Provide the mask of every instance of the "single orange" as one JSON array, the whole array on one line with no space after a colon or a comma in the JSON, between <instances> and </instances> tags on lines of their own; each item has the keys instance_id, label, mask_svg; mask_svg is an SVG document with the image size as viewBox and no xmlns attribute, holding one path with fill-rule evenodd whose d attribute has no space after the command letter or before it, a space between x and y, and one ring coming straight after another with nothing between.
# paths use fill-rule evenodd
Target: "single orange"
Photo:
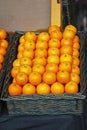
<instances>
[{"instance_id":1,"label":"single orange","mask_svg":"<svg viewBox=\"0 0 87 130\"><path fill-rule=\"evenodd\" d=\"M65 29L66 30L70 30L74 32L76 34L77 33L77 29L74 25L70 24L66 26Z\"/></svg>"},{"instance_id":2,"label":"single orange","mask_svg":"<svg viewBox=\"0 0 87 130\"><path fill-rule=\"evenodd\" d=\"M7 40L4 39L0 41L0 46L6 49L7 49L9 44Z\"/></svg>"},{"instance_id":3,"label":"single orange","mask_svg":"<svg viewBox=\"0 0 87 130\"><path fill-rule=\"evenodd\" d=\"M46 58L44 57L38 56L34 58L33 61L33 65L38 64L45 66L47 62L46 63Z\"/></svg>"},{"instance_id":4,"label":"single orange","mask_svg":"<svg viewBox=\"0 0 87 130\"><path fill-rule=\"evenodd\" d=\"M43 82L39 84L39 86L38 84L36 88L37 94L50 94L50 86L47 84Z\"/></svg>"},{"instance_id":5,"label":"single orange","mask_svg":"<svg viewBox=\"0 0 87 130\"><path fill-rule=\"evenodd\" d=\"M73 40L69 38L63 38L61 41L61 47L67 45L72 47L73 45Z\"/></svg>"},{"instance_id":6,"label":"single orange","mask_svg":"<svg viewBox=\"0 0 87 130\"><path fill-rule=\"evenodd\" d=\"M70 62L63 62L59 64L59 70L62 70L60 71L65 70L67 71L70 72L72 71L72 66Z\"/></svg>"},{"instance_id":7,"label":"single orange","mask_svg":"<svg viewBox=\"0 0 87 130\"><path fill-rule=\"evenodd\" d=\"M68 82L65 86L65 92L69 94L74 94L78 92L79 90L77 83L73 81Z\"/></svg>"},{"instance_id":8,"label":"single orange","mask_svg":"<svg viewBox=\"0 0 87 130\"><path fill-rule=\"evenodd\" d=\"M72 56L77 57L81 56L80 55L80 53L78 49L73 48L73 51Z\"/></svg>"},{"instance_id":9,"label":"single orange","mask_svg":"<svg viewBox=\"0 0 87 130\"><path fill-rule=\"evenodd\" d=\"M24 44L19 44L18 47L18 52L23 52L24 50Z\"/></svg>"},{"instance_id":10,"label":"single orange","mask_svg":"<svg viewBox=\"0 0 87 130\"><path fill-rule=\"evenodd\" d=\"M50 71L56 73L58 72L58 65L54 63L50 63L46 65L46 71Z\"/></svg>"},{"instance_id":11,"label":"single orange","mask_svg":"<svg viewBox=\"0 0 87 130\"><path fill-rule=\"evenodd\" d=\"M29 76L29 83L31 83L33 85L37 85L41 83L42 79L41 74L37 72L31 72Z\"/></svg>"},{"instance_id":12,"label":"single orange","mask_svg":"<svg viewBox=\"0 0 87 130\"><path fill-rule=\"evenodd\" d=\"M35 42L32 40L26 40L24 44L24 49L33 49L34 51L35 47Z\"/></svg>"},{"instance_id":13,"label":"single orange","mask_svg":"<svg viewBox=\"0 0 87 130\"><path fill-rule=\"evenodd\" d=\"M72 56L69 54L62 54L60 57L60 63L64 62L68 62L72 63Z\"/></svg>"},{"instance_id":14,"label":"single orange","mask_svg":"<svg viewBox=\"0 0 87 130\"><path fill-rule=\"evenodd\" d=\"M57 81L63 84L65 84L69 82L70 80L70 73L69 72L64 70L61 70L57 72Z\"/></svg>"},{"instance_id":15,"label":"single orange","mask_svg":"<svg viewBox=\"0 0 87 130\"><path fill-rule=\"evenodd\" d=\"M0 28L0 40L5 39L6 39L7 35L7 33L5 29Z\"/></svg>"},{"instance_id":16,"label":"single orange","mask_svg":"<svg viewBox=\"0 0 87 130\"><path fill-rule=\"evenodd\" d=\"M59 49L55 47L50 47L48 50L48 56L51 55L55 55L59 56L60 54L60 49Z\"/></svg>"},{"instance_id":17,"label":"single orange","mask_svg":"<svg viewBox=\"0 0 87 130\"><path fill-rule=\"evenodd\" d=\"M78 42L74 42L73 44L73 48L80 50L80 43Z\"/></svg>"},{"instance_id":18,"label":"single orange","mask_svg":"<svg viewBox=\"0 0 87 130\"><path fill-rule=\"evenodd\" d=\"M22 57L20 60L20 64L23 65L27 65L32 66L32 60L30 58L26 57Z\"/></svg>"},{"instance_id":19,"label":"single orange","mask_svg":"<svg viewBox=\"0 0 87 130\"><path fill-rule=\"evenodd\" d=\"M37 40L36 45L36 49L40 48L47 49L48 47L48 45L47 41L43 40Z\"/></svg>"},{"instance_id":20,"label":"single orange","mask_svg":"<svg viewBox=\"0 0 87 130\"><path fill-rule=\"evenodd\" d=\"M24 35L22 35L19 39L19 43L22 44L24 44L25 40Z\"/></svg>"},{"instance_id":21,"label":"single orange","mask_svg":"<svg viewBox=\"0 0 87 130\"><path fill-rule=\"evenodd\" d=\"M11 83L8 87L8 92L10 96L13 96L22 94L22 87L19 85L15 83Z\"/></svg>"},{"instance_id":22,"label":"single orange","mask_svg":"<svg viewBox=\"0 0 87 130\"><path fill-rule=\"evenodd\" d=\"M43 48L39 48L35 50L35 57L41 56L42 57L47 57L47 50Z\"/></svg>"},{"instance_id":23,"label":"single orange","mask_svg":"<svg viewBox=\"0 0 87 130\"><path fill-rule=\"evenodd\" d=\"M53 38L58 38L56 39L61 40L63 36L62 32L60 31L52 31L50 35L51 40Z\"/></svg>"},{"instance_id":24,"label":"single orange","mask_svg":"<svg viewBox=\"0 0 87 130\"><path fill-rule=\"evenodd\" d=\"M73 54L73 50L71 46L65 45L66 46L62 46L60 49L60 55L64 54L68 54L72 55Z\"/></svg>"},{"instance_id":25,"label":"single orange","mask_svg":"<svg viewBox=\"0 0 87 130\"><path fill-rule=\"evenodd\" d=\"M49 36L48 32L41 32L38 34L38 38L36 39L41 40L48 41L50 37Z\"/></svg>"},{"instance_id":26,"label":"single orange","mask_svg":"<svg viewBox=\"0 0 87 130\"><path fill-rule=\"evenodd\" d=\"M49 47L53 47L60 48L60 40L57 39L57 38L53 38L49 40L48 43Z\"/></svg>"},{"instance_id":27,"label":"single orange","mask_svg":"<svg viewBox=\"0 0 87 130\"><path fill-rule=\"evenodd\" d=\"M14 66L11 70L11 75L13 78L16 77L16 76L19 72L19 66Z\"/></svg>"},{"instance_id":28,"label":"single orange","mask_svg":"<svg viewBox=\"0 0 87 130\"><path fill-rule=\"evenodd\" d=\"M72 65L76 65L79 66L80 64L80 59L78 57L74 56L72 58Z\"/></svg>"},{"instance_id":29,"label":"single orange","mask_svg":"<svg viewBox=\"0 0 87 130\"><path fill-rule=\"evenodd\" d=\"M26 85L24 84L28 83L28 78L27 74L23 72L20 72L16 75L15 80L18 85Z\"/></svg>"},{"instance_id":30,"label":"single orange","mask_svg":"<svg viewBox=\"0 0 87 130\"><path fill-rule=\"evenodd\" d=\"M75 34L72 30L66 29L68 30L64 30L63 34L63 38L69 38L73 40L75 36Z\"/></svg>"},{"instance_id":31,"label":"single orange","mask_svg":"<svg viewBox=\"0 0 87 130\"><path fill-rule=\"evenodd\" d=\"M74 40L73 38L73 43L76 42L80 42L80 39L78 35L75 35Z\"/></svg>"},{"instance_id":32,"label":"single orange","mask_svg":"<svg viewBox=\"0 0 87 130\"><path fill-rule=\"evenodd\" d=\"M28 95L35 94L36 93L36 89L35 86L29 83L28 83L24 85L23 88L23 94Z\"/></svg>"},{"instance_id":33,"label":"single orange","mask_svg":"<svg viewBox=\"0 0 87 130\"><path fill-rule=\"evenodd\" d=\"M22 72L26 73L28 76L31 72L31 67L28 65L22 65L19 67L19 71Z\"/></svg>"},{"instance_id":34,"label":"single orange","mask_svg":"<svg viewBox=\"0 0 87 130\"><path fill-rule=\"evenodd\" d=\"M43 82L44 82L50 85L54 83L55 81L56 83L56 74L55 73L50 71L46 71L43 75Z\"/></svg>"},{"instance_id":35,"label":"single orange","mask_svg":"<svg viewBox=\"0 0 87 130\"><path fill-rule=\"evenodd\" d=\"M70 72L75 73L79 75L80 73L80 67L79 67L76 65L72 65L72 71Z\"/></svg>"},{"instance_id":36,"label":"single orange","mask_svg":"<svg viewBox=\"0 0 87 130\"><path fill-rule=\"evenodd\" d=\"M52 63L59 64L59 56L57 55L50 55L49 57L48 55L47 62L48 63Z\"/></svg>"},{"instance_id":37,"label":"single orange","mask_svg":"<svg viewBox=\"0 0 87 130\"><path fill-rule=\"evenodd\" d=\"M13 62L13 67L18 66L20 66L20 59L15 59Z\"/></svg>"},{"instance_id":38,"label":"single orange","mask_svg":"<svg viewBox=\"0 0 87 130\"><path fill-rule=\"evenodd\" d=\"M36 34L34 33L36 32L27 32L24 34L24 38L27 42L29 40L30 42L30 40L35 42L37 38Z\"/></svg>"},{"instance_id":39,"label":"single orange","mask_svg":"<svg viewBox=\"0 0 87 130\"><path fill-rule=\"evenodd\" d=\"M55 83L51 85L51 93L56 94L64 94L64 89L65 89L63 84L59 83L60 82L55 82Z\"/></svg>"},{"instance_id":40,"label":"single orange","mask_svg":"<svg viewBox=\"0 0 87 130\"><path fill-rule=\"evenodd\" d=\"M32 49L25 49L22 53L23 57L27 57L31 59L35 58L34 57L34 50Z\"/></svg>"},{"instance_id":41,"label":"single orange","mask_svg":"<svg viewBox=\"0 0 87 130\"><path fill-rule=\"evenodd\" d=\"M49 25L48 32L50 34L52 33L50 32L56 31L60 31L60 27L56 25L51 25L50 27Z\"/></svg>"},{"instance_id":42,"label":"single orange","mask_svg":"<svg viewBox=\"0 0 87 130\"><path fill-rule=\"evenodd\" d=\"M71 73L71 77L70 75L71 81L77 82L75 83L79 84L80 82L80 76L79 75L75 73Z\"/></svg>"},{"instance_id":43,"label":"single orange","mask_svg":"<svg viewBox=\"0 0 87 130\"><path fill-rule=\"evenodd\" d=\"M35 64L32 68L32 71L37 72L41 74L43 74L45 71L45 67L43 65L39 64Z\"/></svg>"},{"instance_id":44,"label":"single orange","mask_svg":"<svg viewBox=\"0 0 87 130\"><path fill-rule=\"evenodd\" d=\"M6 55L6 49L5 48L0 46L0 54L4 56Z\"/></svg>"}]
</instances>

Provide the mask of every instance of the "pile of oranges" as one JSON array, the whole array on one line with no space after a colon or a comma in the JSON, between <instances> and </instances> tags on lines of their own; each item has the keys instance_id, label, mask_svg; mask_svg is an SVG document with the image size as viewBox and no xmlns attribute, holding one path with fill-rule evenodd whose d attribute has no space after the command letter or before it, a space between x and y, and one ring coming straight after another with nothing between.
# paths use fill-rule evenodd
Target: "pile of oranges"
<instances>
[{"instance_id":1,"label":"pile of oranges","mask_svg":"<svg viewBox=\"0 0 87 130\"><path fill-rule=\"evenodd\" d=\"M6 30L2 29L0 29L0 71L1 71L3 64L5 56L7 51L8 45L8 41L6 40L7 36L7 34Z\"/></svg>"},{"instance_id":2,"label":"pile of oranges","mask_svg":"<svg viewBox=\"0 0 87 130\"><path fill-rule=\"evenodd\" d=\"M34 32L27 32L23 35L20 37L19 42L18 48L17 59L14 60L12 69L11 70L11 74L13 79L12 83L8 86L8 92L11 96L23 94L27 95L30 94L51 94L49 93L56 94L62 94L66 93L71 94L77 93L79 91L80 75L80 57L79 59L80 53L80 39L78 35L77 34L77 29L75 26L71 25L67 25L62 33L61 28L55 25L53 25L49 27L47 32L39 32L41 33L37 34Z\"/></svg>"}]
</instances>

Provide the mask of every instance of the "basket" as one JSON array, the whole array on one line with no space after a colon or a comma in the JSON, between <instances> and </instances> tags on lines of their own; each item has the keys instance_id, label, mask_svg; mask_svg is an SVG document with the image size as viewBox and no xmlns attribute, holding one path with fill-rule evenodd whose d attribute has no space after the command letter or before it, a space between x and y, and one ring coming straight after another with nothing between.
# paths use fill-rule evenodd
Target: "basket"
<instances>
[{"instance_id":1,"label":"basket","mask_svg":"<svg viewBox=\"0 0 87 130\"><path fill-rule=\"evenodd\" d=\"M25 32L21 32L15 32L12 42L13 46L11 49L10 53L9 60L6 72L6 75L4 81L3 88L1 96L1 100L4 101L8 102L7 103L8 114L13 115L22 115L26 114L31 115L51 115L68 114L73 114L78 115L82 113L83 113L83 103L86 96L85 97L86 87L86 78L85 74L86 70L85 59L85 43L87 35L83 32L78 32L78 34L80 37L80 45L81 43L80 52L80 59L81 63L80 64L81 76L81 80L79 86L79 92L76 94L70 94L70 95L65 93L60 95L55 95L51 94L45 95L37 95L39 94L30 95L24 96L26 95L15 96L11 97L10 95L9 97L8 90L7 92L8 87L12 80L11 73L12 64L14 60L15 58L16 60L17 48L19 41L20 36Z\"/></svg>"}]
</instances>

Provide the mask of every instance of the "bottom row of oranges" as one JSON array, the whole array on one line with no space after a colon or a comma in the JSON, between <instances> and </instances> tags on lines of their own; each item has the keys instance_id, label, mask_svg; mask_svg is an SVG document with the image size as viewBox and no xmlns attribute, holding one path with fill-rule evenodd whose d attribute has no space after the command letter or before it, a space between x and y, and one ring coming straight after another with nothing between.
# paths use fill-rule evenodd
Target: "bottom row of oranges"
<instances>
[{"instance_id":1,"label":"bottom row of oranges","mask_svg":"<svg viewBox=\"0 0 87 130\"><path fill-rule=\"evenodd\" d=\"M68 93L69 94L77 93L79 88L78 87L78 86L75 82L71 81L69 82L64 86L63 84L62 84L58 82L56 82L53 84L51 86L43 82L36 86L38 87L36 87L33 85L29 83L26 84L22 87L19 85L15 83L10 84L9 89L8 88L9 93L11 96L23 94L27 95L32 94L36 94L34 93L41 94L51 94L49 93L56 94L64 94L64 92Z\"/></svg>"}]
</instances>

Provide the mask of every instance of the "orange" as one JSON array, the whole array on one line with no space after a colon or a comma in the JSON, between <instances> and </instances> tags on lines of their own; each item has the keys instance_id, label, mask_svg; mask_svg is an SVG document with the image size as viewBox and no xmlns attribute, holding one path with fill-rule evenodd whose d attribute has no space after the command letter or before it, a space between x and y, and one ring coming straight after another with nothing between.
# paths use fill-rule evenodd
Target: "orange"
<instances>
[{"instance_id":1,"label":"orange","mask_svg":"<svg viewBox=\"0 0 87 130\"><path fill-rule=\"evenodd\" d=\"M31 72L29 76L29 82L33 85L37 85L41 83L42 79L41 74L37 72Z\"/></svg>"},{"instance_id":2,"label":"orange","mask_svg":"<svg viewBox=\"0 0 87 130\"><path fill-rule=\"evenodd\" d=\"M47 57L47 50L43 48L39 48L35 50L35 57L41 56L42 57Z\"/></svg>"},{"instance_id":3,"label":"orange","mask_svg":"<svg viewBox=\"0 0 87 130\"><path fill-rule=\"evenodd\" d=\"M34 51L35 47L35 42L32 40L28 40L26 41L25 41L24 45L24 49L33 49Z\"/></svg>"},{"instance_id":4,"label":"orange","mask_svg":"<svg viewBox=\"0 0 87 130\"><path fill-rule=\"evenodd\" d=\"M5 48L0 46L0 54L4 56L6 55L6 49Z\"/></svg>"},{"instance_id":5,"label":"orange","mask_svg":"<svg viewBox=\"0 0 87 130\"><path fill-rule=\"evenodd\" d=\"M49 40L49 36L48 32L40 32L38 35L38 40L42 40L47 41Z\"/></svg>"},{"instance_id":6,"label":"orange","mask_svg":"<svg viewBox=\"0 0 87 130\"><path fill-rule=\"evenodd\" d=\"M61 70L57 72L57 81L63 84L65 84L69 82L70 80L70 73L69 72L64 70Z\"/></svg>"},{"instance_id":7,"label":"orange","mask_svg":"<svg viewBox=\"0 0 87 130\"><path fill-rule=\"evenodd\" d=\"M55 83L51 85L51 92L54 94L63 94L64 93L64 89L65 89L63 84L59 83L60 82L55 82Z\"/></svg>"},{"instance_id":8,"label":"orange","mask_svg":"<svg viewBox=\"0 0 87 130\"><path fill-rule=\"evenodd\" d=\"M43 65L39 64L35 64L32 68L32 71L37 72L41 74L43 74L45 71L45 67Z\"/></svg>"},{"instance_id":9,"label":"orange","mask_svg":"<svg viewBox=\"0 0 87 130\"><path fill-rule=\"evenodd\" d=\"M18 47L18 52L23 52L24 50L24 44L19 44Z\"/></svg>"},{"instance_id":10,"label":"orange","mask_svg":"<svg viewBox=\"0 0 87 130\"><path fill-rule=\"evenodd\" d=\"M27 74L28 76L31 72L31 67L28 65L21 65L19 69L20 72L23 72Z\"/></svg>"},{"instance_id":11,"label":"orange","mask_svg":"<svg viewBox=\"0 0 87 130\"><path fill-rule=\"evenodd\" d=\"M15 83L11 83L8 87L8 92L10 96L13 96L22 94L22 87L19 85Z\"/></svg>"},{"instance_id":12,"label":"orange","mask_svg":"<svg viewBox=\"0 0 87 130\"><path fill-rule=\"evenodd\" d=\"M0 41L0 46L6 49L7 49L9 44L7 40L4 39Z\"/></svg>"},{"instance_id":13,"label":"orange","mask_svg":"<svg viewBox=\"0 0 87 130\"><path fill-rule=\"evenodd\" d=\"M35 58L34 57L34 51L31 49L25 49L22 54L24 56L22 57L27 57L31 59Z\"/></svg>"},{"instance_id":14,"label":"orange","mask_svg":"<svg viewBox=\"0 0 87 130\"><path fill-rule=\"evenodd\" d=\"M35 33L36 32L27 32L24 34L24 38L27 42L27 40L31 41L30 40L35 42L37 37Z\"/></svg>"},{"instance_id":15,"label":"orange","mask_svg":"<svg viewBox=\"0 0 87 130\"><path fill-rule=\"evenodd\" d=\"M80 49L80 45L79 42L74 42L73 44L73 48L80 50L78 49Z\"/></svg>"},{"instance_id":16,"label":"orange","mask_svg":"<svg viewBox=\"0 0 87 130\"><path fill-rule=\"evenodd\" d=\"M7 35L7 33L5 29L0 28L0 40L5 39L6 39Z\"/></svg>"},{"instance_id":17,"label":"orange","mask_svg":"<svg viewBox=\"0 0 87 130\"><path fill-rule=\"evenodd\" d=\"M33 65L38 64L45 66L46 64L46 58L44 57L39 56L35 57L35 59L33 61Z\"/></svg>"},{"instance_id":18,"label":"orange","mask_svg":"<svg viewBox=\"0 0 87 130\"><path fill-rule=\"evenodd\" d=\"M2 63L0 63L0 71L2 68Z\"/></svg>"},{"instance_id":19,"label":"orange","mask_svg":"<svg viewBox=\"0 0 87 130\"><path fill-rule=\"evenodd\" d=\"M80 64L80 59L77 57L73 56L72 59L72 64L75 65L79 66Z\"/></svg>"},{"instance_id":20,"label":"orange","mask_svg":"<svg viewBox=\"0 0 87 130\"><path fill-rule=\"evenodd\" d=\"M17 53L17 59L19 59L23 57L23 54L22 53L24 52L20 51Z\"/></svg>"},{"instance_id":21,"label":"orange","mask_svg":"<svg viewBox=\"0 0 87 130\"><path fill-rule=\"evenodd\" d=\"M63 62L59 64L59 70L65 70L69 72L73 71L72 70L72 66L70 62Z\"/></svg>"},{"instance_id":22,"label":"orange","mask_svg":"<svg viewBox=\"0 0 87 130\"><path fill-rule=\"evenodd\" d=\"M3 63L4 61L4 57L1 53L0 55L0 63Z\"/></svg>"},{"instance_id":23,"label":"orange","mask_svg":"<svg viewBox=\"0 0 87 130\"><path fill-rule=\"evenodd\" d=\"M57 38L53 38L49 40L48 43L49 47L53 47L60 48L60 40L57 39Z\"/></svg>"},{"instance_id":24,"label":"orange","mask_svg":"<svg viewBox=\"0 0 87 130\"><path fill-rule=\"evenodd\" d=\"M19 66L14 66L11 70L11 75L13 78L16 77L16 76L19 72Z\"/></svg>"},{"instance_id":25,"label":"orange","mask_svg":"<svg viewBox=\"0 0 87 130\"><path fill-rule=\"evenodd\" d=\"M68 54L72 55L73 51L72 47L67 45L63 46L60 48L60 55L64 54Z\"/></svg>"},{"instance_id":26,"label":"orange","mask_svg":"<svg viewBox=\"0 0 87 130\"><path fill-rule=\"evenodd\" d=\"M69 54L62 54L60 57L60 63L64 62L68 62L72 63L72 56Z\"/></svg>"},{"instance_id":27,"label":"orange","mask_svg":"<svg viewBox=\"0 0 87 130\"><path fill-rule=\"evenodd\" d=\"M64 31L63 34L63 38L69 38L73 40L75 36L75 34L72 30L68 30L68 29Z\"/></svg>"},{"instance_id":28,"label":"orange","mask_svg":"<svg viewBox=\"0 0 87 130\"><path fill-rule=\"evenodd\" d=\"M36 92L37 90L37 94L49 94L50 92L50 86L47 84L43 82L38 85L37 84Z\"/></svg>"},{"instance_id":29,"label":"orange","mask_svg":"<svg viewBox=\"0 0 87 130\"><path fill-rule=\"evenodd\" d=\"M47 41L43 40L37 40L36 45L36 49L39 48L47 49L48 48L48 44Z\"/></svg>"},{"instance_id":30,"label":"orange","mask_svg":"<svg viewBox=\"0 0 87 130\"><path fill-rule=\"evenodd\" d=\"M49 57L48 55L47 62L48 63L52 63L59 64L59 56L55 55L50 55Z\"/></svg>"},{"instance_id":31,"label":"orange","mask_svg":"<svg viewBox=\"0 0 87 130\"><path fill-rule=\"evenodd\" d=\"M24 84L28 83L28 78L27 74L23 72L20 72L16 75L15 80L18 85L26 85Z\"/></svg>"},{"instance_id":32,"label":"orange","mask_svg":"<svg viewBox=\"0 0 87 130\"><path fill-rule=\"evenodd\" d=\"M43 82L44 82L50 85L54 83L55 81L56 83L56 74L55 73L50 71L46 71L43 75Z\"/></svg>"},{"instance_id":33,"label":"orange","mask_svg":"<svg viewBox=\"0 0 87 130\"><path fill-rule=\"evenodd\" d=\"M76 34L77 33L77 29L74 25L70 24L66 26L65 29L66 30L70 30L74 32Z\"/></svg>"},{"instance_id":34,"label":"orange","mask_svg":"<svg viewBox=\"0 0 87 130\"><path fill-rule=\"evenodd\" d=\"M61 41L61 47L67 45L72 47L73 45L73 40L69 38L63 38Z\"/></svg>"},{"instance_id":35,"label":"orange","mask_svg":"<svg viewBox=\"0 0 87 130\"><path fill-rule=\"evenodd\" d=\"M58 72L58 65L54 63L50 63L46 65L46 71L50 71L56 73Z\"/></svg>"},{"instance_id":36,"label":"orange","mask_svg":"<svg viewBox=\"0 0 87 130\"><path fill-rule=\"evenodd\" d=\"M75 73L79 75L80 73L80 67L79 67L76 65L72 65L72 73Z\"/></svg>"},{"instance_id":37,"label":"orange","mask_svg":"<svg viewBox=\"0 0 87 130\"><path fill-rule=\"evenodd\" d=\"M28 83L24 85L23 88L23 94L27 95L34 94L36 93L36 89L35 86L29 83Z\"/></svg>"},{"instance_id":38,"label":"orange","mask_svg":"<svg viewBox=\"0 0 87 130\"><path fill-rule=\"evenodd\" d=\"M73 81L77 83L78 85L80 82L80 76L79 75L75 73L71 73L71 81Z\"/></svg>"},{"instance_id":39,"label":"orange","mask_svg":"<svg viewBox=\"0 0 87 130\"><path fill-rule=\"evenodd\" d=\"M79 57L80 55L80 53L78 49L73 48L73 51L72 56Z\"/></svg>"},{"instance_id":40,"label":"orange","mask_svg":"<svg viewBox=\"0 0 87 130\"><path fill-rule=\"evenodd\" d=\"M63 36L62 32L60 31L52 31L50 35L51 40L53 38L58 38L56 39L61 40Z\"/></svg>"},{"instance_id":41,"label":"orange","mask_svg":"<svg viewBox=\"0 0 87 130\"><path fill-rule=\"evenodd\" d=\"M73 38L73 43L76 42L80 42L80 39L78 35L75 35L74 40Z\"/></svg>"},{"instance_id":42,"label":"orange","mask_svg":"<svg viewBox=\"0 0 87 130\"><path fill-rule=\"evenodd\" d=\"M20 59L15 59L13 62L13 67L18 66L20 66Z\"/></svg>"},{"instance_id":43,"label":"orange","mask_svg":"<svg viewBox=\"0 0 87 130\"><path fill-rule=\"evenodd\" d=\"M19 39L19 43L24 44L25 40L24 35L22 35Z\"/></svg>"},{"instance_id":44,"label":"orange","mask_svg":"<svg viewBox=\"0 0 87 130\"><path fill-rule=\"evenodd\" d=\"M23 65L27 65L32 66L32 60L27 57L22 57L20 60L20 64Z\"/></svg>"},{"instance_id":45,"label":"orange","mask_svg":"<svg viewBox=\"0 0 87 130\"><path fill-rule=\"evenodd\" d=\"M48 55L55 55L59 56L60 54L60 50L58 48L54 47L50 47L48 50Z\"/></svg>"},{"instance_id":46,"label":"orange","mask_svg":"<svg viewBox=\"0 0 87 130\"><path fill-rule=\"evenodd\" d=\"M52 33L50 32L56 31L60 31L60 27L56 25L51 25L50 27L49 25L48 32L50 34Z\"/></svg>"},{"instance_id":47,"label":"orange","mask_svg":"<svg viewBox=\"0 0 87 130\"><path fill-rule=\"evenodd\" d=\"M77 83L73 82L75 81L72 81L68 82L65 86L65 92L69 94L74 94L78 92L79 90Z\"/></svg>"}]
</instances>

